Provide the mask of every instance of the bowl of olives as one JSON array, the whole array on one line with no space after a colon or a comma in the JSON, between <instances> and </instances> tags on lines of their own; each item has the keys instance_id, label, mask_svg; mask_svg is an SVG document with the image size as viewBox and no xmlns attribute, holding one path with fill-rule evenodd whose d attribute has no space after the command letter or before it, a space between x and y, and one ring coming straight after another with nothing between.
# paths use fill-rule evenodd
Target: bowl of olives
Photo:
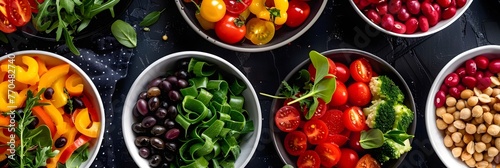
<instances>
[{"instance_id":1,"label":"bowl of olives","mask_svg":"<svg viewBox=\"0 0 500 168\"><path fill-rule=\"evenodd\" d=\"M245 167L253 155L260 139L262 120L260 105L255 91L249 81L240 70L220 57L208 53L193 51L184 51L171 54L161 58L150 65L137 77L128 93L124 104L122 116L122 129L127 149L137 165L141 167L177 167L195 165L205 167L224 166Z\"/></svg>"}]
</instances>

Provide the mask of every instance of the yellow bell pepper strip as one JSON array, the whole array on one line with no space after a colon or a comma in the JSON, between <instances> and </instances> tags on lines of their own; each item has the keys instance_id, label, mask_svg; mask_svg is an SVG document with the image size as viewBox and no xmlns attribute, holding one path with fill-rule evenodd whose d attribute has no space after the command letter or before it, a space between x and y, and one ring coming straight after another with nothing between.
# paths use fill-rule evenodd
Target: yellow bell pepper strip
<instances>
[{"instance_id":1,"label":"yellow bell pepper strip","mask_svg":"<svg viewBox=\"0 0 500 168\"><path fill-rule=\"evenodd\" d=\"M86 143L91 140L91 138L87 136L83 135L80 135L74 142L63 151L60 153L62 153L59 159L59 162L64 164L67 161L74 151Z\"/></svg>"},{"instance_id":2,"label":"yellow bell pepper strip","mask_svg":"<svg viewBox=\"0 0 500 168\"><path fill-rule=\"evenodd\" d=\"M206 21L211 22L216 22L220 20L224 17L226 10L226 6L223 0L203 0L200 7L200 14Z\"/></svg>"},{"instance_id":3,"label":"yellow bell pepper strip","mask_svg":"<svg viewBox=\"0 0 500 168\"><path fill-rule=\"evenodd\" d=\"M255 14L258 18L265 20L272 21L274 24L279 25L283 25L286 21L288 16L286 12L288 9L289 5L288 0L274 0L274 7L268 8L265 4L266 0L253 0L249 7L247 8L249 9L251 13Z\"/></svg>"},{"instance_id":4,"label":"yellow bell pepper strip","mask_svg":"<svg viewBox=\"0 0 500 168\"><path fill-rule=\"evenodd\" d=\"M35 92L37 87L36 85L33 85L28 88L23 89L18 95L15 100L15 105L18 107L22 107L24 105L25 101L27 98L27 93L30 89L33 93L37 93Z\"/></svg>"},{"instance_id":5,"label":"yellow bell pepper strip","mask_svg":"<svg viewBox=\"0 0 500 168\"><path fill-rule=\"evenodd\" d=\"M41 76L46 72L48 71L48 70L44 61L42 60L40 59L42 58L36 57L35 59L38 63L39 70L38 71L38 75Z\"/></svg>"},{"instance_id":6,"label":"yellow bell pepper strip","mask_svg":"<svg viewBox=\"0 0 500 168\"><path fill-rule=\"evenodd\" d=\"M0 71L4 72L8 72L9 67L8 67L10 63L9 64L8 59L6 59L0 63Z\"/></svg>"},{"instance_id":7,"label":"yellow bell pepper strip","mask_svg":"<svg viewBox=\"0 0 500 168\"><path fill-rule=\"evenodd\" d=\"M77 115L74 122L75 126L76 129L82 134L89 137L93 138L97 138L99 129L100 127L100 122L96 121L92 122L90 118L89 113L87 108L85 108L81 110L80 111ZM90 124L90 128L89 126Z\"/></svg>"},{"instance_id":8,"label":"yellow bell pepper strip","mask_svg":"<svg viewBox=\"0 0 500 168\"><path fill-rule=\"evenodd\" d=\"M15 71L16 69L16 72L15 79L20 82L23 83L33 85L37 83L40 79L39 80L38 69L38 62L33 58L29 56L22 56L22 62L28 67L26 71L22 66L17 65Z\"/></svg>"},{"instance_id":9,"label":"yellow bell pepper strip","mask_svg":"<svg viewBox=\"0 0 500 168\"><path fill-rule=\"evenodd\" d=\"M90 101L88 97L85 95L83 96L82 96L81 100L82 100L85 106L88 110L88 112L90 116L91 120L95 122L100 121L99 119L99 115L96 109Z\"/></svg>"},{"instance_id":10,"label":"yellow bell pepper strip","mask_svg":"<svg viewBox=\"0 0 500 168\"><path fill-rule=\"evenodd\" d=\"M65 87L68 92L70 95L71 96L80 96L83 91L84 86L82 77L79 75L75 73L74 73L68 77L65 82Z\"/></svg>"},{"instance_id":11,"label":"yellow bell pepper strip","mask_svg":"<svg viewBox=\"0 0 500 168\"><path fill-rule=\"evenodd\" d=\"M41 103L48 103L48 105L43 106L43 108L46 114L48 114L54 123L56 128L56 132L54 136L55 137L59 136L67 131L66 124L64 121L62 116L57 108L47 100L42 100Z\"/></svg>"},{"instance_id":12,"label":"yellow bell pepper strip","mask_svg":"<svg viewBox=\"0 0 500 168\"><path fill-rule=\"evenodd\" d=\"M62 78L69 72L70 65L68 64L60 64L62 65L55 66L51 68L45 73L40 77L40 80L38 84L38 90L40 90L43 88L47 88L51 86L57 79Z\"/></svg>"},{"instance_id":13,"label":"yellow bell pepper strip","mask_svg":"<svg viewBox=\"0 0 500 168\"><path fill-rule=\"evenodd\" d=\"M63 151L65 151L69 146L73 144L75 139L78 132L75 127L72 127L69 129L70 130L61 136L66 137L67 140L66 145L61 148L58 149L60 152L55 156L49 159L48 163L47 164L47 168L57 168L57 163L58 163L60 158L62 155Z\"/></svg>"},{"instance_id":14,"label":"yellow bell pepper strip","mask_svg":"<svg viewBox=\"0 0 500 168\"><path fill-rule=\"evenodd\" d=\"M39 120L40 121L39 124L43 124L47 126L49 129L51 133L51 136L54 137L56 132L56 128L54 124L54 123L51 118L44 110L41 106L34 106L32 109L33 115L35 115Z\"/></svg>"},{"instance_id":15,"label":"yellow bell pepper strip","mask_svg":"<svg viewBox=\"0 0 500 168\"><path fill-rule=\"evenodd\" d=\"M66 94L64 90L66 78L64 75L63 77L56 79L57 80L53 83L52 87L54 91L51 102L54 106L54 107L58 108L62 107L67 104L68 99L68 95Z\"/></svg>"},{"instance_id":16,"label":"yellow bell pepper strip","mask_svg":"<svg viewBox=\"0 0 500 168\"><path fill-rule=\"evenodd\" d=\"M17 101L19 96L18 92L11 90L9 90L9 81L5 81L1 83L0 84L0 111L3 112L7 112L11 110L12 108L16 108L16 102ZM17 106L17 107L21 107L19 106Z\"/></svg>"}]
</instances>

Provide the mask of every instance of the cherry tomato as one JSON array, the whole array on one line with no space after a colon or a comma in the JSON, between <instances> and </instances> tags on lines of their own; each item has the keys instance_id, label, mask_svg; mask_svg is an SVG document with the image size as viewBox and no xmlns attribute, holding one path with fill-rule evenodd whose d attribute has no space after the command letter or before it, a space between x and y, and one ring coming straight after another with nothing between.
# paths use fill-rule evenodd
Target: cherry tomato
<instances>
[{"instance_id":1,"label":"cherry tomato","mask_svg":"<svg viewBox=\"0 0 500 168\"><path fill-rule=\"evenodd\" d=\"M310 11L310 7L306 2L299 0L292 0L290 1L289 2L289 6L287 11L285 12L289 15L288 18L285 23L288 26L294 28L299 26L306 20L309 15Z\"/></svg>"},{"instance_id":2,"label":"cherry tomato","mask_svg":"<svg viewBox=\"0 0 500 168\"><path fill-rule=\"evenodd\" d=\"M342 118L342 111L335 109L329 109L321 119L327 126L330 134L337 134L343 131L345 126L344 126Z\"/></svg>"},{"instance_id":3,"label":"cherry tomato","mask_svg":"<svg viewBox=\"0 0 500 168\"><path fill-rule=\"evenodd\" d=\"M351 63L350 66L350 73L354 80L357 81L368 83L370 80L372 76L373 71L371 66L369 62L365 59L363 58L359 58Z\"/></svg>"},{"instance_id":4,"label":"cherry tomato","mask_svg":"<svg viewBox=\"0 0 500 168\"><path fill-rule=\"evenodd\" d=\"M300 155L297 161L297 164L298 168L319 168L320 166L320 159L318 153L312 150L306 150L305 152Z\"/></svg>"},{"instance_id":5,"label":"cherry tomato","mask_svg":"<svg viewBox=\"0 0 500 168\"><path fill-rule=\"evenodd\" d=\"M346 128L354 132L358 132L363 130L364 129L366 124L365 121L365 117L362 110L358 107L356 106L352 106L344 111L343 114L342 119L343 117L343 122Z\"/></svg>"},{"instance_id":6,"label":"cherry tomato","mask_svg":"<svg viewBox=\"0 0 500 168\"><path fill-rule=\"evenodd\" d=\"M299 156L301 154L306 151L307 147L307 139L306 134L300 131L293 131L289 133L288 133L285 138L284 143L285 148L287 152L291 155L295 156Z\"/></svg>"},{"instance_id":7,"label":"cherry tomato","mask_svg":"<svg viewBox=\"0 0 500 168\"><path fill-rule=\"evenodd\" d=\"M296 108L297 110L301 111L300 104L301 103L297 102L290 105L291 106L292 106ZM286 101L283 102L283 106L289 105L287 104L295 99L289 98L288 98L284 100Z\"/></svg>"},{"instance_id":8,"label":"cherry tomato","mask_svg":"<svg viewBox=\"0 0 500 168\"><path fill-rule=\"evenodd\" d=\"M318 98L318 102L319 102L315 112L312 117L311 119L318 119L322 117L326 113L327 109L327 105L324 100L323 100L320 98ZM308 113L308 109L306 108L305 107L304 114L304 115Z\"/></svg>"},{"instance_id":9,"label":"cherry tomato","mask_svg":"<svg viewBox=\"0 0 500 168\"><path fill-rule=\"evenodd\" d=\"M303 130L306 135L308 139L308 142L312 144L317 144L324 141L327 138L328 134L328 128L324 121L317 119L311 119L304 124L304 126Z\"/></svg>"},{"instance_id":10,"label":"cherry tomato","mask_svg":"<svg viewBox=\"0 0 500 168\"><path fill-rule=\"evenodd\" d=\"M351 105L362 107L368 105L371 101L372 96L370 90L369 86L366 83L362 82L355 82L351 84L350 84L347 89L348 96L348 100Z\"/></svg>"},{"instance_id":11,"label":"cherry tomato","mask_svg":"<svg viewBox=\"0 0 500 168\"><path fill-rule=\"evenodd\" d=\"M327 58L329 66L328 73L329 74L330 74L334 76L336 75L336 65L333 61L332 59L328 58ZM313 64L311 62L308 67L308 71L310 75L311 81L314 81L315 80L316 70ZM325 76L325 78L331 78L331 76Z\"/></svg>"},{"instance_id":12,"label":"cherry tomato","mask_svg":"<svg viewBox=\"0 0 500 168\"><path fill-rule=\"evenodd\" d=\"M338 146L342 146L349 140L347 136L340 134L334 134L330 133L324 142L326 142L337 145Z\"/></svg>"},{"instance_id":13,"label":"cherry tomato","mask_svg":"<svg viewBox=\"0 0 500 168\"><path fill-rule=\"evenodd\" d=\"M38 5L44 2L44 0L28 0L31 7L32 14L33 13L38 13Z\"/></svg>"},{"instance_id":14,"label":"cherry tomato","mask_svg":"<svg viewBox=\"0 0 500 168\"><path fill-rule=\"evenodd\" d=\"M23 26L31 20L31 8L30 3L26 0L8 0L7 7L7 15L10 22L12 24L15 26Z\"/></svg>"},{"instance_id":15,"label":"cherry tomato","mask_svg":"<svg viewBox=\"0 0 500 168\"><path fill-rule=\"evenodd\" d=\"M356 165L359 159L358 154L354 150L347 148L341 148L341 155L340 160L337 165L338 168L354 168Z\"/></svg>"},{"instance_id":16,"label":"cherry tomato","mask_svg":"<svg viewBox=\"0 0 500 168\"><path fill-rule=\"evenodd\" d=\"M225 2L227 12L233 14L238 15L245 11L252 2L252 0L224 0L224 4Z\"/></svg>"},{"instance_id":17,"label":"cherry tomato","mask_svg":"<svg viewBox=\"0 0 500 168\"><path fill-rule=\"evenodd\" d=\"M11 23L8 18L7 11L7 0L0 0L0 31L4 32L5 33L11 33L15 31L16 29L16 27L12 24Z\"/></svg>"},{"instance_id":18,"label":"cherry tomato","mask_svg":"<svg viewBox=\"0 0 500 168\"><path fill-rule=\"evenodd\" d=\"M361 157L357 163L355 168L381 168L381 166L370 154L366 154L362 157Z\"/></svg>"},{"instance_id":19,"label":"cherry tomato","mask_svg":"<svg viewBox=\"0 0 500 168\"><path fill-rule=\"evenodd\" d=\"M328 143L320 143L322 144L318 144L315 148L316 153L317 152L319 156L321 161L321 165L327 167L332 167L336 165L339 161L341 157L341 152L338 146Z\"/></svg>"},{"instance_id":20,"label":"cherry tomato","mask_svg":"<svg viewBox=\"0 0 500 168\"><path fill-rule=\"evenodd\" d=\"M225 15L226 10L226 6L223 1L224 0L203 0L200 6L200 15L206 20L210 22L216 22L222 19Z\"/></svg>"},{"instance_id":21,"label":"cherry tomato","mask_svg":"<svg viewBox=\"0 0 500 168\"><path fill-rule=\"evenodd\" d=\"M347 103L348 97L348 93L346 87L342 81L336 80L336 89L333 94L332 97L332 98L329 104L331 106L340 106Z\"/></svg>"},{"instance_id":22,"label":"cherry tomato","mask_svg":"<svg viewBox=\"0 0 500 168\"><path fill-rule=\"evenodd\" d=\"M335 63L336 67L336 74L337 80L343 82L343 83L348 82L346 81L350 78L350 74L349 69L345 64L338 62Z\"/></svg>"},{"instance_id":23,"label":"cherry tomato","mask_svg":"<svg viewBox=\"0 0 500 168\"><path fill-rule=\"evenodd\" d=\"M292 106L283 106L276 112L275 117L275 123L276 125L281 131L288 132L294 131L299 126L300 120L301 120L299 111L294 107Z\"/></svg>"},{"instance_id":24,"label":"cherry tomato","mask_svg":"<svg viewBox=\"0 0 500 168\"><path fill-rule=\"evenodd\" d=\"M245 37L249 40L254 44L259 45L267 44L274 37L275 31L275 29L274 22L262 20L258 18L252 18L246 23L247 31Z\"/></svg>"},{"instance_id":25,"label":"cherry tomato","mask_svg":"<svg viewBox=\"0 0 500 168\"><path fill-rule=\"evenodd\" d=\"M351 132L351 134L349 138L349 147L354 150L360 153L363 153L365 151L361 146L359 142L360 138L360 132Z\"/></svg>"},{"instance_id":26,"label":"cherry tomato","mask_svg":"<svg viewBox=\"0 0 500 168\"><path fill-rule=\"evenodd\" d=\"M214 22L210 22L204 19L199 12L196 12L195 14L195 18L196 18L198 22L204 30L209 30L214 29L215 25L215 23Z\"/></svg>"},{"instance_id":27,"label":"cherry tomato","mask_svg":"<svg viewBox=\"0 0 500 168\"><path fill-rule=\"evenodd\" d=\"M240 41L244 38L246 31L246 27L243 21L238 18L239 17L231 14L226 14L221 20L215 23L215 32L218 37L224 42L229 43L227 44L232 44L236 43Z\"/></svg>"}]
</instances>

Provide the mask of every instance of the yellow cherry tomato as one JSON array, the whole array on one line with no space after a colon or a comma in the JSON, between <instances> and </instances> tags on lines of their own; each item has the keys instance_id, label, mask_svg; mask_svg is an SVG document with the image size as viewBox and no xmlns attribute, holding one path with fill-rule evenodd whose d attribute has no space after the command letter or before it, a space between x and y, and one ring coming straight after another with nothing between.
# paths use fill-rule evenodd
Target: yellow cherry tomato
<instances>
[{"instance_id":1,"label":"yellow cherry tomato","mask_svg":"<svg viewBox=\"0 0 500 168\"><path fill-rule=\"evenodd\" d=\"M211 22L216 22L220 20L224 17L226 10L226 6L223 0L203 0L200 7L200 14L206 21Z\"/></svg>"},{"instance_id":2,"label":"yellow cherry tomato","mask_svg":"<svg viewBox=\"0 0 500 168\"><path fill-rule=\"evenodd\" d=\"M214 24L214 22L210 22L204 19L201 15L199 11L197 11L195 15L196 18L203 29L206 30L214 29L215 22Z\"/></svg>"},{"instance_id":3,"label":"yellow cherry tomato","mask_svg":"<svg viewBox=\"0 0 500 168\"><path fill-rule=\"evenodd\" d=\"M254 44L259 45L267 44L273 37L275 33L275 28L274 24L270 21L262 20L258 18L253 18L248 21L246 25L247 29L245 37L249 40Z\"/></svg>"}]
</instances>

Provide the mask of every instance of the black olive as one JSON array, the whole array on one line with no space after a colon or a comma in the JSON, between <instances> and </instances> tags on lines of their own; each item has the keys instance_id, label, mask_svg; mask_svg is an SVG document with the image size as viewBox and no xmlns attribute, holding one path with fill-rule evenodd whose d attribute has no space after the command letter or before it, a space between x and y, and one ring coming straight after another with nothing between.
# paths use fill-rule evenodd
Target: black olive
<instances>
[{"instance_id":1,"label":"black olive","mask_svg":"<svg viewBox=\"0 0 500 168\"><path fill-rule=\"evenodd\" d=\"M172 105L170 105L167 110L167 117L171 119L175 119L178 113L176 106Z\"/></svg>"},{"instance_id":2,"label":"black olive","mask_svg":"<svg viewBox=\"0 0 500 168\"><path fill-rule=\"evenodd\" d=\"M186 80L182 79L179 79L177 82L178 89L179 88L185 88L189 86L189 84Z\"/></svg>"},{"instance_id":3,"label":"black olive","mask_svg":"<svg viewBox=\"0 0 500 168\"><path fill-rule=\"evenodd\" d=\"M156 120L155 118L151 116L148 116L144 118L141 123L142 125L142 127L146 128L150 128L156 124Z\"/></svg>"},{"instance_id":4,"label":"black olive","mask_svg":"<svg viewBox=\"0 0 500 168\"><path fill-rule=\"evenodd\" d=\"M161 157L158 155L154 155L150 158L149 163L149 165L152 167L158 167L162 161Z\"/></svg>"},{"instance_id":5,"label":"black olive","mask_svg":"<svg viewBox=\"0 0 500 168\"><path fill-rule=\"evenodd\" d=\"M178 80L176 76L169 76L165 79L173 85L176 85Z\"/></svg>"},{"instance_id":6,"label":"black olive","mask_svg":"<svg viewBox=\"0 0 500 168\"><path fill-rule=\"evenodd\" d=\"M142 158L147 159L149 157L150 153L150 152L149 148L145 147L141 147L139 150L139 154Z\"/></svg>"},{"instance_id":7,"label":"black olive","mask_svg":"<svg viewBox=\"0 0 500 168\"><path fill-rule=\"evenodd\" d=\"M156 111L160 105L160 101L158 97L153 97L149 99L148 102L148 107L150 111Z\"/></svg>"},{"instance_id":8,"label":"black olive","mask_svg":"<svg viewBox=\"0 0 500 168\"><path fill-rule=\"evenodd\" d=\"M33 129L38 125L39 121L40 120L36 117L34 117L34 120L27 126L29 129Z\"/></svg>"},{"instance_id":9,"label":"black olive","mask_svg":"<svg viewBox=\"0 0 500 168\"><path fill-rule=\"evenodd\" d=\"M165 133L165 138L168 140L173 140L177 139L180 133L180 130L176 128L173 128L169 130Z\"/></svg>"},{"instance_id":10,"label":"black olive","mask_svg":"<svg viewBox=\"0 0 500 168\"><path fill-rule=\"evenodd\" d=\"M135 145L138 147L144 147L149 145L150 143L150 138L145 136L140 136L136 138L135 141Z\"/></svg>"},{"instance_id":11,"label":"black olive","mask_svg":"<svg viewBox=\"0 0 500 168\"><path fill-rule=\"evenodd\" d=\"M154 136L159 136L165 133L166 132L166 128L162 126L158 125L156 125L151 129L150 133Z\"/></svg>"},{"instance_id":12,"label":"black olive","mask_svg":"<svg viewBox=\"0 0 500 168\"><path fill-rule=\"evenodd\" d=\"M67 139L64 137L59 137L55 142L54 144L56 148L60 148L64 147L67 143Z\"/></svg>"},{"instance_id":13,"label":"black olive","mask_svg":"<svg viewBox=\"0 0 500 168\"><path fill-rule=\"evenodd\" d=\"M163 162L163 165L162 163L161 168L170 168L170 166L168 162Z\"/></svg>"},{"instance_id":14,"label":"black olive","mask_svg":"<svg viewBox=\"0 0 500 168\"><path fill-rule=\"evenodd\" d=\"M174 128L175 126L175 122L169 119L166 119L164 123L164 126L168 129Z\"/></svg>"},{"instance_id":15,"label":"black olive","mask_svg":"<svg viewBox=\"0 0 500 168\"><path fill-rule=\"evenodd\" d=\"M148 92L144 91L140 93L138 98L141 99L147 99L147 93Z\"/></svg>"},{"instance_id":16,"label":"black olive","mask_svg":"<svg viewBox=\"0 0 500 168\"><path fill-rule=\"evenodd\" d=\"M148 111L148 104L145 99L138 99L136 104L136 108L140 114L144 115L143 116L147 115Z\"/></svg>"},{"instance_id":17,"label":"black olive","mask_svg":"<svg viewBox=\"0 0 500 168\"><path fill-rule=\"evenodd\" d=\"M74 97L72 98L73 108L76 109L80 109L85 108L85 106L82 100L80 100L82 99L78 97Z\"/></svg>"},{"instance_id":18,"label":"black olive","mask_svg":"<svg viewBox=\"0 0 500 168\"><path fill-rule=\"evenodd\" d=\"M151 137L150 139L150 143L151 145L154 149L163 150L165 148L165 144L163 140L157 137Z\"/></svg>"},{"instance_id":19,"label":"black olive","mask_svg":"<svg viewBox=\"0 0 500 168\"><path fill-rule=\"evenodd\" d=\"M171 90L168 94L169 98L172 102L177 102L181 100L181 96L179 92L175 90Z\"/></svg>"},{"instance_id":20,"label":"black olive","mask_svg":"<svg viewBox=\"0 0 500 168\"><path fill-rule=\"evenodd\" d=\"M162 107L161 107L157 109L155 113L155 117L157 117L159 119L164 119L167 115L168 114L167 109L166 109Z\"/></svg>"},{"instance_id":21,"label":"black olive","mask_svg":"<svg viewBox=\"0 0 500 168\"><path fill-rule=\"evenodd\" d=\"M165 144L165 148L169 151L172 152L176 152L177 148L177 146L175 142L168 142Z\"/></svg>"},{"instance_id":22,"label":"black olive","mask_svg":"<svg viewBox=\"0 0 500 168\"><path fill-rule=\"evenodd\" d=\"M188 77L188 73L187 72L183 70L180 70L176 72L175 75L177 78L182 79L186 79Z\"/></svg>"},{"instance_id":23,"label":"black olive","mask_svg":"<svg viewBox=\"0 0 500 168\"><path fill-rule=\"evenodd\" d=\"M148 88L155 87L159 85L161 83L162 79L160 78L156 78L151 81L150 82L148 85Z\"/></svg>"},{"instance_id":24,"label":"black olive","mask_svg":"<svg viewBox=\"0 0 500 168\"><path fill-rule=\"evenodd\" d=\"M142 123L138 122L136 124L135 122L132 126L132 130L136 133L141 134L141 133L145 133L147 129L142 126Z\"/></svg>"},{"instance_id":25,"label":"black olive","mask_svg":"<svg viewBox=\"0 0 500 168\"><path fill-rule=\"evenodd\" d=\"M175 157L175 154L173 152L169 151L165 151L164 153L164 157L166 162L170 162L174 161Z\"/></svg>"},{"instance_id":26,"label":"black olive","mask_svg":"<svg viewBox=\"0 0 500 168\"><path fill-rule=\"evenodd\" d=\"M159 87L162 91L167 93L172 89L172 85L169 81L165 80L161 82L159 86Z\"/></svg>"},{"instance_id":27,"label":"black olive","mask_svg":"<svg viewBox=\"0 0 500 168\"><path fill-rule=\"evenodd\" d=\"M45 98L50 100L51 99L52 99L54 93L54 89L52 87L48 87L44 92L44 96Z\"/></svg>"}]
</instances>

